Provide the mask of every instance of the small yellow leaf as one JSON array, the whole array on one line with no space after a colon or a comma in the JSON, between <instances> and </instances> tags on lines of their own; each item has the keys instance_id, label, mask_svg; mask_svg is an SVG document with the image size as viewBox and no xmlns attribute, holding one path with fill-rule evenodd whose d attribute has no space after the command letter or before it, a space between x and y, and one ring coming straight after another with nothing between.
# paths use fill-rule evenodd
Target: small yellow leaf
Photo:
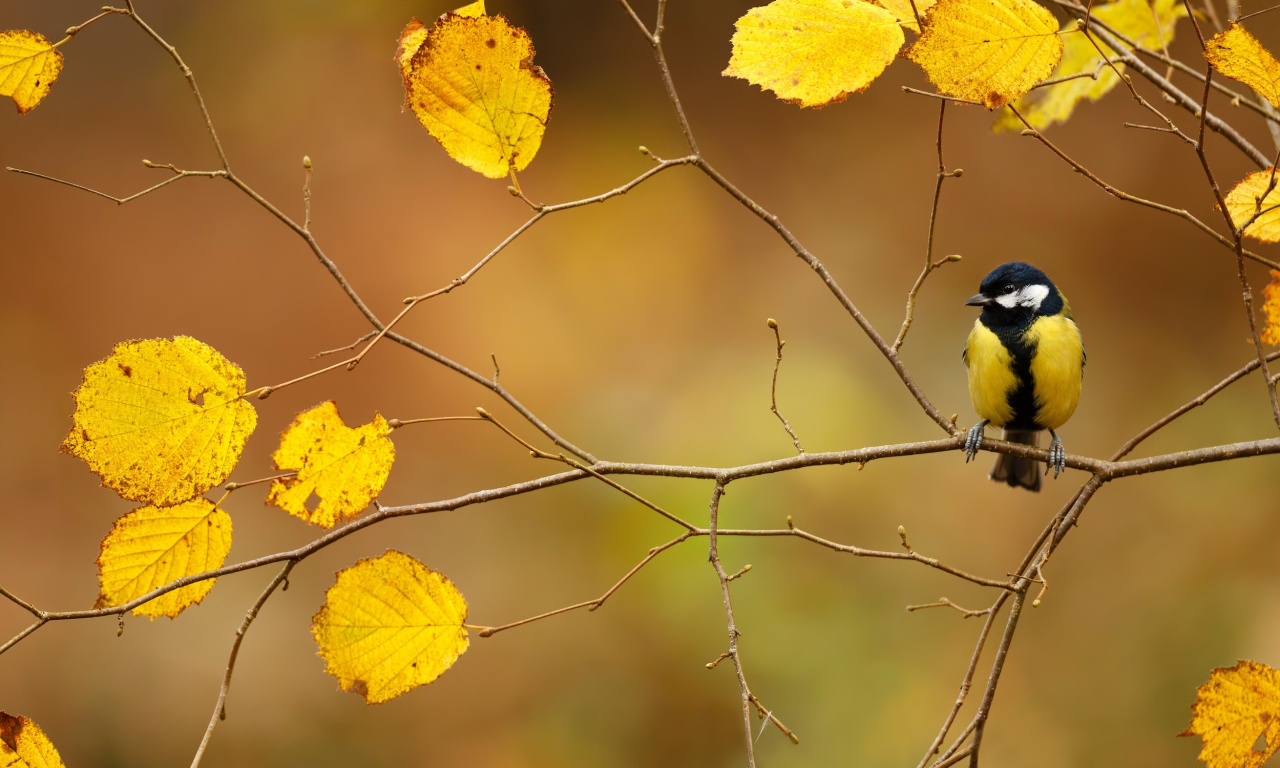
<instances>
[{"instance_id":1,"label":"small yellow leaf","mask_svg":"<svg viewBox=\"0 0 1280 768\"><path fill-rule=\"evenodd\" d=\"M63 56L46 38L39 34L28 30L0 31L0 96L12 96L20 114L35 108L48 93L63 68Z\"/></svg>"},{"instance_id":2,"label":"small yellow leaf","mask_svg":"<svg viewBox=\"0 0 1280 768\"><path fill-rule=\"evenodd\" d=\"M390 429L385 419L377 413L370 423L353 429L344 425L335 403L328 401L299 415L282 436L280 447L272 457L278 470L297 470L295 477L273 481L266 501L310 523L328 528L345 518L358 515L380 494L395 458L395 448L388 436ZM307 503L313 494L319 498L319 503L308 509Z\"/></svg>"},{"instance_id":3,"label":"small yellow leaf","mask_svg":"<svg viewBox=\"0 0 1280 768\"><path fill-rule=\"evenodd\" d=\"M113 529L103 541L97 562L100 572L100 596L94 608L119 606L180 578L221 568L232 544L232 522L229 516L207 499L199 498L176 506L159 508L151 506L138 508L116 521ZM175 617L189 606L200 602L212 589L216 580L208 579L172 591L133 609L133 614L154 619L161 616Z\"/></svg>"},{"instance_id":4,"label":"small yellow leaf","mask_svg":"<svg viewBox=\"0 0 1280 768\"><path fill-rule=\"evenodd\" d=\"M1062 55L1063 43L1058 34L1058 23L1050 12L1031 0L941 0L930 12L929 21L923 34L904 54L921 66L941 94L980 102L991 110L1015 100L1052 73Z\"/></svg>"},{"instance_id":5,"label":"small yellow leaf","mask_svg":"<svg viewBox=\"0 0 1280 768\"><path fill-rule=\"evenodd\" d=\"M116 346L110 357L85 369L83 383L75 392L76 408L73 427L61 449L84 460L103 482L126 499L163 506L180 504L223 482L231 473L256 422L254 407L244 400L245 382L243 371L212 348L190 337L122 342Z\"/></svg>"},{"instance_id":6,"label":"small yellow leaf","mask_svg":"<svg viewBox=\"0 0 1280 768\"><path fill-rule=\"evenodd\" d=\"M1280 242L1280 209L1275 208L1280 205L1280 175L1276 176L1276 188L1270 188L1273 176L1271 168L1252 173L1234 187L1225 197L1225 202L1234 224L1237 228L1245 224L1258 213L1262 214L1244 230L1243 235L1265 242Z\"/></svg>"},{"instance_id":7,"label":"small yellow leaf","mask_svg":"<svg viewBox=\"0 0 1280 768\"><path fill-rule=\"evenodd\" d=\"M0 768L64 768L64 764L56 749L38 726L27 717L10 715L0 710Z\"/></svg>"},{"instance_id":8,"label":"small yellow leaf","mask_svg":"<svg viewBox=\"0 0 1280 768\"><path fill-rule=\"evenodd\" d=\"M1204 56L1217 70L1226 76L1244 83L1254 89L1274 106L1280 107L1280 62L1255 38L1246 30L1233 21L1228 29L1216 35L1206 42Z\"/></svg>"},{"instance_id":9,"label":"small yellow leaf","mask_svg":"<svg viewBox=\"0 0 1280 768\"><path fill-rule=\"evenodd\" d=\"M863 91L891 62L905 40L897 20L891 12L861 0L775 0L769 5L752 9L736 21L731 60L722 75L737 77L776 93L779 98L806 107L820 107L843 100L852 93Z\"/></svg>"},{"instance_id":10,"label":"small yellow leaf","mask_svg":"<svg viewBox=\"0 0 1280 768\"><path fill-rule=\"evenodd\" d=\"M1263 309L1267 319L1267 324L1261 335L1261 342L1272 345L1280 345L1280 271L1270 270L1271 281L1264 289L1264 304Z\"/></svg>"},{"instance_id":11,"label":"small yellow leaf","mask_svg":"<svg viewBox=\"0 0 1280 768\"><path fill-rule=\"evenodd\" d=\"M534 48L525 30L511 26L503 16L469 16L452 13L441 17L427 32L409 60L406 85L408 103L424 127L456 161L488 177L500 178L527 167L539 149L552 103L553 87L541 68L533 65ZM402 57L418 32L406 27L407 38L402 36Z\"/></svg>"},{"instance_id":12,"label":"small yellow leaf","mask_svg":"<svg viewBox=\"0 0 1280 768\"><path fill-rule=\"evenodd\" d=\"M918 33L920 32L916 17L916 11L923 18L927 19L929 10L936 4L936 0L915 0L915 6L913 10L911 0L876 0L875 4L890 11L899 21L904 26Z\"/></svg>"},{"instance_id":13,"label":"small yellow leaf","mask_svg":"<svg viewBox=\"0 0 1280 768\"><path fill-rule=\"evenodd\" d=\"M382 557L361 560L353 566L338 573L335 585L327 591L325 604L313 619L312 630L328 673L337 678L342 689L360 694L368 704L381 703L433 681L449 668L470 645L466 628L467 604L458 589L444 576L403 553L389 549Z\"/></svg>"},{"instance_id":14,"label":"small yellow leaf","mask_svg":"<svg viewBox=\"0 0 1280 768\"><path fill-rule=\"evenodd\" d=\"M406 99L411 86L410 79L410 65L413 58L427 38L428 29L418 18L414 17L401 32L394 58L401 70L406 92ZM407 100L404 108L408 108Z\"/></svg>"},{"instance_id":15,"label":"small yellow leaf","mask_svg":"<svg viewBox=\"0 0 1280 768\"><path fill-rule=\"evenodd\" d=\"M1057 122L1065 122L1079 103L1086 99L1096 102L1121 82L1115 70L1105 64L1097 49L1083 34L1068 31L1077 28L1077 21L1072 19L1063 23L1060 33L1065 45L1060 64L1051 76L1056 78L1085 73L1098 73L1098 79L1080 78L1034 90L1018 99L1015 106L1034 128L1042 130ZM1117 0L1106 4L1094 5L1093 15L1146 48L1157 50L1173 42L1177 20L1186 16L1186 8L1182 0L1155 0L1150 4L1145 0ZM1021 131L1025 126L1011 111L1004 111L992 126L995 131ZM1096 41L1109 56L1115 53L1095 36ZM1125 65L1117 63L1116 68L1123 74Z\"/></svg>"},{"instance_id":16,"label":"small yellow leaf","mask_svg":"<svg viewBox=\"0 0 1280 768\"><path fill-rule=\"evenodd\" d=\"M485 0L475 0L477 1L456 9L452 13L459 16L468 17L486 16L485 4Z\"/></svg>"},{"instance_id":17,"label":"small yellow leaf","mask_svg":"<svg viewBox=\"0 0 1280 768\"><path fill-rule=\"evenodd\" d=\"M1199 735L1202 739L1202 749L1198 758L1212 768L1257 768L1267 761L1280 746L1280 673L1264 664L1243 660L1231 668L1216 668L1211 674L1209 681L1198 689L1191 726L1181 736ZM1253 746L1264 733L1266 745L1264 751L1254 751Z\"/></svg>"}]
</instances>

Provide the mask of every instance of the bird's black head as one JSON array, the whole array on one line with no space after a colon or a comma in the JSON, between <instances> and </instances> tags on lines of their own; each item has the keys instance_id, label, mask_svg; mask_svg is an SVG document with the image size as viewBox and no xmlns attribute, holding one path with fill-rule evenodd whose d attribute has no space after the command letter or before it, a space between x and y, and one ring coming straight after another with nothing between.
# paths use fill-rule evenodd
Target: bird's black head
<instances>
[{"instance_id":1,"label":"bird's black head","mask_svg":"<svg viewBox=\"0 0 1280 768\"><path fill-rule=\"evenodd\" d=\"M991 320L991 324L1014 325L1031 322L1035 317L1058 314L1063 309L1063 299L1052 282L1042 271L1031 265L1023 262L1009 262L996 267L982 281L979 293L968 300L965 305L983 307L983 321Z\"/></svg>"}]
</instances>

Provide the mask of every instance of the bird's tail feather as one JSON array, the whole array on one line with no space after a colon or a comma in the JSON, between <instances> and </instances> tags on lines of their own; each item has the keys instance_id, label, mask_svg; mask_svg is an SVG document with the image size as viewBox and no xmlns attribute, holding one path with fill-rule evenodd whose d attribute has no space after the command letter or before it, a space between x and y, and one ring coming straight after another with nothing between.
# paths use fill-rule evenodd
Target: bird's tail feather
<instances>
[{"instance_id":1,"label":"bird's tail feather","mask_svg":"<svg viewBox=\"0 0 1280 768\"><path fill-rule=\"evenodd\" d=\"M1001 454L997 459L990 473L990 480L1007 483L1010 487L1022 487L1034 492L1039 492L1041 487L1041 462L1032 459ZM1039 432L1028 430L1007 430L1003 430L1003 439L1008 442L1038 447Z\"/></svg>"}]
</instances>

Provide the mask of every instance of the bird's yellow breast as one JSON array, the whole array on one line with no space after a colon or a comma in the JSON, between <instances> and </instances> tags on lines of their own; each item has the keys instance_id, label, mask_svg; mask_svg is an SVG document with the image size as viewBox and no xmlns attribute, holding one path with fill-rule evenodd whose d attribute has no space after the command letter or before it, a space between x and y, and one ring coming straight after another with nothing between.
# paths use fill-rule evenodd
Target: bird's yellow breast
<instances>
[{"instance_id":1,"label":"bird's yellow breast","mask_svg":"<svg viewBox=\"0 0 1280 768\"><path fill-rule=\"evenodd\" d=\"M1030 368L1034 383L1034 394L1037 407L1037 422L1046 429L1056 429L1064 424L1072 415L1077 406L1082 389L1084 354L1081 336L1075 323L1065 314L1038 318L1026 332L1025 340L1035 351L1030 364Z\"/></svg>"},{"instance_id":2,"label":"bird's yellow breast","mask_svg":"<svg viewBox=\"0 0 1280 768\"><path fill-rule=\"evenodd\" d=\"M968 370L968 381L971 400L975 410L979 416L997 426L1002 426L1013 418L1013 410L1008 401L1010 395L1018 386L1018 378L1013 369L1011 355L997 336L979 321L976 321L967 341L965 359Z\"/></svg>"}]
</instances>

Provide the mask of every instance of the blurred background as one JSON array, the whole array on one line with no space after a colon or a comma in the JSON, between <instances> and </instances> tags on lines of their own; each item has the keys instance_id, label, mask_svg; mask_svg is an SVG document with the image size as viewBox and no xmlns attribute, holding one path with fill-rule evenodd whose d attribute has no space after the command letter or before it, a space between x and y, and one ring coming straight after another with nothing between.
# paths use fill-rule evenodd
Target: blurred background
<instances>
[{"instance_id":1,"label":"blurred background","mask_svg":"<svg viewBox=\"0 0 1280 768\"><path fill-rule=\"evenodd\" d=\"M498 503L387 523L348 538L304 563L251 628L207 766L730 766L744 763L736 684L731 668L704 669L726 646L720 592L698 539L664 554L595 613L577 612L480 640L439 681L376 708L335 689L308 629L336 570L393 546L448 574L471 603L471 623L497 625L598 596L652 547L676 535L671 524L602 485L582 482ZM695 170L674 168L608 204L558 214L537 225L460 290L420 307L401 326L406 335L485 374L496 354L504 386L568 439L605 459L724 466L790 456L794 448L768 408L775 317L787 342L778 402L809 452L939 437L883 359L818 281L771 231ZM252 388L313 371L312 354L355 341L368 326L298 238L225 181L186 180L124 207L38 178L0 174L0 584L46 610L88 608L97 596L96 554L113 521L131 509L74 458L59 454L82 370L124 339L195 335L244 368ZM990 765L1192 766L1200 741L1176 738L1210 669L1246 658L1280 666L1279 461L1274 456L1123 480L1104 489L1048 568L1052 585L1039 609L1025 611L983 745ZM193 67L236 173L299 219L304 153L314 160L314 232L367 302L383 316L465 271L530 215L504 188L452 162L402 105L394 43L412 15L428 21L461 0L230 0L214 3L139 0L138 9ZM1032 140L988 131L993 115L967 106L947 109L946 165L966 172L944 186L935 254L963 254L926 283L903 356L939 410L973 423L959 352L975 313L962 304L996 263L1025 258L1046 270L1069 296L1090 351L1084 401L1062 434L1069 452L1105 458L1127 438L1251 359L1233 256L1181 220L1111 199ZM763 766L915 765L954 699L980 625L951 610L904 611L944 595L972 609L987 605L992 593L913 564L856 559L789 539L722 542L726 568L755 567L733 586L745 666L755 693L802 737L799 747L766 729L757 751ZM881 332L892 339L923 257L934 175L938 102L899 90L930 87L916 66L897 60L867 92L820 111L795 109L743 81L723 78L734 22L752 3L673 1L667 14L667 55L695 132L709 160L781 219L824 262ZM173 766L189 762L211 712L236 626L271 574L260 570L227 578L179 620L95 620L50 625L0 658L0 708L35 718L72 766ZM917 550L973 572L1000 578L1085 476L1072 470L1036 496L988 482L989 455L970 465L953 453L773 475L732 485L722 524L778 528L786 520L840 542L894 550L903 524ZM195 170L218 167L186 83L165 53L124 18L108 18L65 45L66 69L45 103L25 117L0 104L0 162L125 196L161 180L141 159ZM600 193L649 168L637 145L677 157L682 140L646 43L613 1L492 0L489 9L529 29L557 95L543 147L521 182L533 199L554 203ZM266 477L278 434L299 411L333 398L349 423L471 413L482 405L533 440L537 433L488 391L405 349L384 343L354 373L333 372L256 403L260 425L232 479ZM1221 223L1193 152L1171 136L1120 128L1149 118L1118 90L1048 135L1111 183ZM490 428L463 421L397 431L398 460L382 499L388 505L436 500L554 472ZM1272 435L1261 380L1251 376L1143 446L1141 455ZM235 562L299 545L320 532L263 503L261 486L231 496ZM99 2L11 0L0 5L0 28L31 28L51 37L97 13ZM628 485L692 520L705 521L708 482L630 478ZM1255 169L1214 134L1209 149L1224 188ZM1260 121L1214 100L1265 153L1274 149ZM0 603L0 634L15 635L30 617ZM1280 15L1258 17L1250 28L1274 49ZM1174 54L1197 62L1192 29L1182 21ZM1192 117L1165 106L1188 131ZM1258 293L1267 274L1249 266Z\"/></svg>"}]
</instances>

